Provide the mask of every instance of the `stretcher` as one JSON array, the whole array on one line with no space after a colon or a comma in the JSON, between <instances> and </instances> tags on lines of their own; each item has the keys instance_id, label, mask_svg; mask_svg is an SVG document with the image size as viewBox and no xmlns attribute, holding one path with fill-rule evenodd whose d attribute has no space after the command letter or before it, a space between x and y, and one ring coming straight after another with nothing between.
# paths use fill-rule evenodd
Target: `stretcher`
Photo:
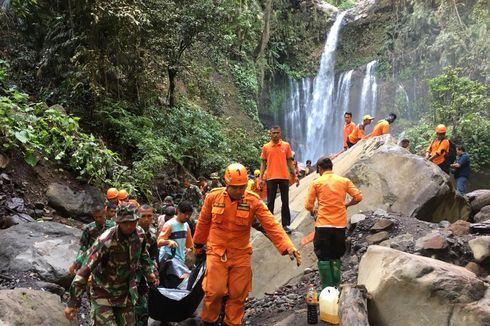
<instances>
[{"instance_id":1,"label":"stretcher","mask_svg":"<svg viewBox=\"0 0 490 326\"><path fill-rule=\"evenodd\" d=\"M152 319L160 321L171 322L179 322L192 317L204 296L204 292L202 289L202 283L206 268L205 259L198 260L195 266L192 270L188 270L186 266L176 258L171 258L162 263L160 270L160 279L161 285L158 287L151 287L149 295L149 314ZM189 277L182 281L180 278L182 274L190 272Z\"/></svg>"}]
</instances>

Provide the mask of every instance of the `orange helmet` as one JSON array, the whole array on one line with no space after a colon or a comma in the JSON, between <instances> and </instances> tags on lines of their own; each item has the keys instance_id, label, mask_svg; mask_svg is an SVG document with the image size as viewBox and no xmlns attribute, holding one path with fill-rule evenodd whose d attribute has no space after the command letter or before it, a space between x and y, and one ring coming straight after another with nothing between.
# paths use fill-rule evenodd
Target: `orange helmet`
<instances>
[{"instance_id":1,"label":"orange helmet","mask_svg":"<svg viewBox=\"0 0 490 326\"><path fill-rule=\"evenodd\" d=\"M112 200L118 198L118 194L119 194L118 190L115 188L110 188L107 190L106 197L108 200Z\"/></svg>"},{"instance_id":2,"label":"orange helmet","mask_svg":"<svg viewBox=\"0 0 490 326\"><path fill-rule=\"evenodd\" d=\"M435 128L436 133L446 133L446 126L443 124L439 124L436 128L436 130Z\"/></svg>"},{"instance_id":3,"label":"orange helmet","mask_svg":"<svg viewBox=\"0 0 490 326\"><path fill-rule=\"evenodd\" d=\"M239 163L233 163L228 166L225 171L224 178L225 181L227 185L234 186L240 186L247 185L248 181L248 177L246 168L241 164Z\"/></svg>"},{"instance_id":4,"label":"orange helmet","mask_svg":"<svg viewBox=\"0 0 490 326\"><path fill-rule=\"evenodd\" d=\"M127 191L123 189L121 189L120 191L119 189L118 195L118 199L121 201L123 201L127 199L129 195Z\"/></svg>"}]
</instances>

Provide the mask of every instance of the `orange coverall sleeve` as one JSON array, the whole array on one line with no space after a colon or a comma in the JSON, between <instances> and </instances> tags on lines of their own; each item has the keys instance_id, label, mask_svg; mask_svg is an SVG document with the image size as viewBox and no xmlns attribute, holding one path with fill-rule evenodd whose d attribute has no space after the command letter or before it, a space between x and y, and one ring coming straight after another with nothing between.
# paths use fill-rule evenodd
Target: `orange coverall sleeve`
<instances>
[{"instance_id":1,"label":"orange coverall sleeve","mask_svg":"<svg viewBox=\"0 0 490 326\"><path fill-rule=\"evenodd\" d=\"M283 255L287 254L289 249L296 249L288 236L272 214L264 203L260 202L255 212L255 214L261 224L264 228L267 234L272 242L279 252Z\"/></svg>"},{"instance_id":2,"label":"orange coverall sleeve","mask_svg":"<svg viewBox=\"0 0 490 326\"><path fill-rule=\"evenodd\" d=\"M215 197L213 193L210 193L206 198L202 207L196 228L193 240L194 244L202 244L202 245L206 244L210 230L212 219L212 206L214 197Z\"/></svg>"},{"instance_id":3,"label":"orange coverall sleeve","mask_svg":"<svg viewBox=\"0 0 490 326\"><path fill-rule=\"evenodd\" d=\"M170 226L166 224L165 224L162 229L158 236L157 243L158 248L167 245L167 241L172 231Z\"/></svg>"},{"instance_id":4,"label":"orange coverall sleeve","mask_svg":"<svg viewBox=\"0 0 490 326\"><path fill-rule=\"evenodd\" d=\"M383 126L382 131L383 136L384 134L388 134L390 131L390 126L391 125L387 124Z\"/></svg>"},{"instance_id":5,"label":"orange coverall sleeve","mask_svg":"<svg viewBox=\"0 0 490 326\"><path fill-rule=\"evenodd\" d=\"M316 198L316 189L314 185L314 182L312 182L309 187L309 188L305 203L305 209L311 212L314 208L314 206Z\"/></svg>"},{"instance_id":6,"label":"orange coverall sleeve","mask_svg":"<svg viewBox=\"0 0 490 326\"><path fill-rule=\"evenodd\" d=\"M360 202L363 198L363 196L359 189L355 187L355 185L351 182L353 181L348 180L347 183L347 193L356 200Z\"/></svg>"},{"instance_id":7,"label":"orange coverall sleeve","mask_svg":"<svg viewBox=\"0 0 490 326\"><path fill-rule=\"evenodd\" d=\"M186 235L186 248L193 248L194 246L191 233L190 229L188 229Z\"/></svg>"}]
</instances>

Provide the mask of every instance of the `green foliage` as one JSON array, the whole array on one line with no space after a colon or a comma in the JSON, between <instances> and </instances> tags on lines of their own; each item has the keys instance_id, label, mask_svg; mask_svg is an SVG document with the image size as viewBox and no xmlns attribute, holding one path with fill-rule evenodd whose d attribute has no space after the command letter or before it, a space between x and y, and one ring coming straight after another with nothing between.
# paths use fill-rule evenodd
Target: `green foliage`
<instances>
[{"instance_id":1,"label":"green foliage","mask_svg":"<svg viewBox=\"0 0 490 326\"><path fill-rule=\"evenodd\" d=\"M89 182L100 185L109 182L119 183L127 180L121 172L127 169L119 164L120 160L118 156L107 148L92 135L81 132L78 122L79 118L68 116L60 105L49 108L43 103L28 103L28 95L12 88L7 88L5 78L0 78L1 85L0 93L5 94L0 97L0 117L1 127L0 134L3 139L3 147L8 150L17 149L23 152L26 163L32 166L36 165L40 159L51 159L66 165ZM0 77L6 71L0 67Z\"/></svg>"},{"instance_id":2,"label":"green foliage","mask_svg":"<svg viewBox=\"0 0 490 326\"><path fill-rule=\"evenodd\" d=\"M335 6L339 9L342 10L346 10L354 7L355 6L356 6L357 1L355 0L328 0L325 2L327 2Z\"/></svg>"},{"instance_id":3,"label":"green foliage","mask_svg":"<svg viewBox=\"0 0 490 326\"><path fill-rule=\"evenodd\" d=\"M443 74L430 80L429 84L432 97L431 111L424 122L407 131L407 135L412 141L410 147L418 152L423 151L434 137L434 129L437 124L444 123L448 128L448 136L453 142L464 145L471 158L472 167L477 170L490 164L490 110L490 88L485 84L461 76L463 70L459 69L445 68Z\"/></svg>"}]
</instances>

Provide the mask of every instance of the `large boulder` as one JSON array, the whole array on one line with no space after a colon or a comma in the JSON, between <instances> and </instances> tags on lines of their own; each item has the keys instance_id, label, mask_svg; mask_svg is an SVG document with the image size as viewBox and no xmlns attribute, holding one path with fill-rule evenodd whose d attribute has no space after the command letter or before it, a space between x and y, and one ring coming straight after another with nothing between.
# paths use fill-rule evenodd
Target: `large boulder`
<instances>
[{"instance_id":1,"label":"large boulder","mask_svg":"<svg viewBox=\"0 0 490 326\"><path fill-rule=\"evenodd\" d=\"M334 161L334 172L347 177L364 193L364 200L359 204L352 208L352 212L362 210L374 210L379 208L427 221L438 222L442 220L455 221L459 219L466 220L470 214L470 208L464 197L457 194L448 177L439 167L419 156L412 154L398 146L390 135L363 140L339 156Z\"/></svg>"},{"instance_id":2,"label":"large boulder","mask_svg":"<svg viewBox=\"0 0 490 326\"><path fill-rule=\"evenodd\" d=\"M467 194L466 195L470 203L472 212L475 214L479 212L483 207L490 205L490 189L480 189L471 192Z\"/></svg>"},{"instance_id":3,"label":"large boulder","mask_svg":"<svg viewBox=\"0 0 490 326\"><path fill-rule=\"evenodd\" d=\"M88 186L81 190L80 191L74 190L67 185L57 183L53 183L48 186L47 194L48 204L63 216L75 218L84 222L91 222L91 215L95 205L104 203L104 198L102 193L96 188Z\"/></svg>"},{"instance_id":4,"label":"large boulder","mask_svg":"<svg viewBox=\"0 0 490 326\"><path fill-rule=\"evenodd\" d=\"M32 271L38 274L42 280L49 282L56 283L66 288L70 285L71 278L68 272L68 267L72 263L79 248L79 239L81 235L81 231L77 229L61 224L53 222L31 222L27 227L23 224L16 225L6 230L0 230L0 270L6 270L12 272L23 273L28 271Z\"/></svg>"},{"instance_id":5,"label":"large boulder","mask_svg":"<svg viewBox=\"0 0 490 326\"><path fill-rule=\"evenodd\" d=\"M488 286L471 272L464 268L426 257L418 256L379 246L370 246L362 258L359 267L358 283L365 285L372 298L368 304L369 317L372 325L429 325L433 326L462 325L488 325L490 321L490 307L487 303L486 292Z\"/></svg>"},{"instance_id":6,"label":"large boulder","mask_svg":"<svg viewBox=\"0 0 490 326\"><path fill-rule=\"evenodd\" d=\"M64 316L64 304L62 304L59 296L48 292L21 288L17 288L12 290L0 290L0 325L37 325L42 326L61 325L73 325Z\"/></svg>"},{"instance_id":7,"label":"large boulder","mask_svg":"<svg viewBox=\"0 0 490 326\"><path fill-rule=\"evenodd\" d=\"M481 208L481 209L473 218L476 223L478 223L485 222L490 220L490 205L488 205Z\"/></svg>"}]
</instances>

